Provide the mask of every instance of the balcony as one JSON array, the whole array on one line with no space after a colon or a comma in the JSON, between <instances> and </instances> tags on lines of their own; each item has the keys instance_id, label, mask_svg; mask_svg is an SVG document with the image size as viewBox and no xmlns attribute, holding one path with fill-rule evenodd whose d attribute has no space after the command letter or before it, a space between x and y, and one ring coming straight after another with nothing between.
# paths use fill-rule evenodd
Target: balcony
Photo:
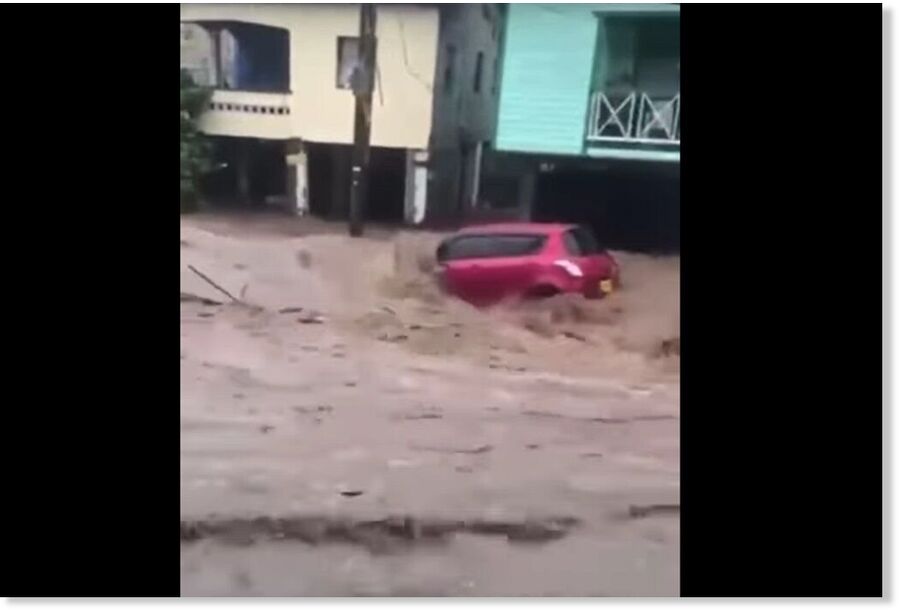
<instances>
[{"instance_id":1,"label":"balcony","mask_svg":"<svg viewBox=\"0 0 899 612\"><path fill-rule=\"evenodd\" d=\"M201 117L200 126L201 130L210 135L272 139L286 139L292 137L290 93L271 93L225 90L214 90L208 111Z\"/></svg>"},{"instance_id":2,"label":"balcony","mask_svg":"<svg viewBox=\"0 0 899 612\"><path fill-rule=\"evenodd\" d=\"M633 92L615 96L596 91L591 97L588 112L588 123L586 133L586 147L588 155L599 157L608 157L665 161L679 161L680 129L680 93L668 96L650 96L647 92Z\"/></svg>"},{"instance_id":3,"label":"balcony","mask_svg":"<svg viewBox=\"0 0 899 612\"><path fill-rule=\"evenodd\" d=\"M639 92L632 92L626 95L610 96L603 92L596 92L591 96L586 137L588 145L640 144L679 147L680 141L680 94L664 97L652 96Z\"/></svg>"}]
</instances>

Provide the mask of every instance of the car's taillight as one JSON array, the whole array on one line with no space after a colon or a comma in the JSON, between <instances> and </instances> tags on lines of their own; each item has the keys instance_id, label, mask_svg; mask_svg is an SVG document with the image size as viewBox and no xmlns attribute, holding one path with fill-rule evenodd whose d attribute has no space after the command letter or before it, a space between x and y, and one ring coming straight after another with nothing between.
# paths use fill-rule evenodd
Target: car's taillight
<instances>
[{"instance_id":1,"label":"car's taillight","mask_svg":"<svg viewBox=\"0 0 899 612\"><path fill-rule=\"evenodd\" d=\"M573 277L580 278L584 276L582 269L575 263L569 260L563 259L554 261L554 265L558 266L564 269L569 275Z\"/></svg>"}]
</instances>

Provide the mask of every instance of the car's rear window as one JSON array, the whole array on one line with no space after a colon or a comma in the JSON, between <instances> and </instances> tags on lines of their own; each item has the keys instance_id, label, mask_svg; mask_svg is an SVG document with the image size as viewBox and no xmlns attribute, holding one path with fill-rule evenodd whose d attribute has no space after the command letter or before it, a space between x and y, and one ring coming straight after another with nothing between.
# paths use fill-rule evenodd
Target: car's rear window
<instances>
[{"instance_id":1,"label":"car's rear window","mask_svg":"<svg viewBox=\"0 0 899 612\"><path fill-rule=\"evenodd\" d=\"M538 234L478 234L474 235L459 236L449 239L440 245L437 252L438 262L466 259L509 257L521 256L534 254L540 251L546 240L546 236Z\"/></svg>"},{"instance_id":2,"label":"car's rear window","mask_svg":"<svg viewBox=\"0 0 899 612\"><path fill-rule=\"evenodd\" d=\"M563 239L566 249L570 254L575 256L599 254L604 251L596 239L592 231L585 227L578 227L567 231L564 235Z\"/></svg>"}]
</instances>

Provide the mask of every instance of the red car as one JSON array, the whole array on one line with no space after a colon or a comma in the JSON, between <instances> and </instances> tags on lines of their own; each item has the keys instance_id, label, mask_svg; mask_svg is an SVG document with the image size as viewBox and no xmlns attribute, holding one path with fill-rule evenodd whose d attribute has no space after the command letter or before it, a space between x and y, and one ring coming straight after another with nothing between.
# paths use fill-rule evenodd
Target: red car
<instances>
[{"instance_id":1,"label":"red car","mask_svg":"<svg viewBox=\"0 0 899 612\"><path fill-rule=\"evenodd\" d=\"M488 306L509 298L546 297L561 293L577 293L589 298L600 298L612 292L618 282L618 266L612 256L599 246L591 231L586 227L569 224L505 223L468 227L444 240L436 250L441 284L447 292L478 306Z\"/></svg>"}]
</instances>

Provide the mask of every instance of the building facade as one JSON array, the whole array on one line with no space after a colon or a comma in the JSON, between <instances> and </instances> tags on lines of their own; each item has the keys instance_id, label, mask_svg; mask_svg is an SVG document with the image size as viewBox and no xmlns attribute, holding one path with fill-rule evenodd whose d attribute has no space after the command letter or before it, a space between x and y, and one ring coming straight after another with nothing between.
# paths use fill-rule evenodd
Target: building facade
<instances>
[{"instance_id":1,"label":"building facade","mask_svg":"<svg viewBox=\"0 0 899 612\"><path fill-rule=\"evenodd\" d=\"M506 16L500 64L500 90L493 142L484 159L482 194L485 205L497 212L529 219L546 218L589 221L614 237L633 231L651 242L676 242L679 227L680 72L679 7L667 4L510 4ZM643 228L637 227L641 218L647 221Z\"/></svg>"},{"instance_id":2,"label":"building facade","mask_svg":"<svg viewBox=\"0 0 899 612\"><path fill-rule=\"evenodd\" d=\"M201 129L216 141L218 153L230 170L209 181L212 194L229 194L242 201L280 202L300 214L313 213L335 218L344 216L349 206L350 146L353 141L355 102L349 79L358 56L360 5L181 4L182 67L214 90L210 107L201 120ZM376 69L371 110L370 217L416 224L445 213L459 202L473 201L475 154L493 131L494 107L478 102L480 92L488 92L497 51L493 7L485 11L481 5L433 5L395 4L376 6ZM477 69L480 86L469 86Z\"/></svg>"}]
</instances>

